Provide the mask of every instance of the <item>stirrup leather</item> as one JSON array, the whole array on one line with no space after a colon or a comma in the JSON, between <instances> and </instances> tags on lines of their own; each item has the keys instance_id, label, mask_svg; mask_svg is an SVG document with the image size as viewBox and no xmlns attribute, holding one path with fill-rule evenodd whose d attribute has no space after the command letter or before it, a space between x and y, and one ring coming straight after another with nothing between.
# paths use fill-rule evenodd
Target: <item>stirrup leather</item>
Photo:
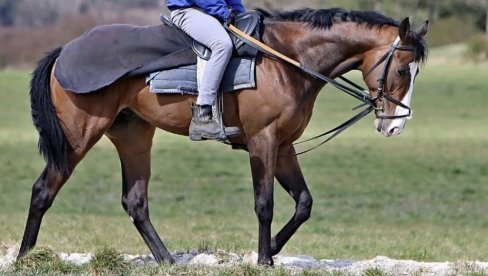
<instances>
[{"instance_id":1,"label":"stirrup leather","mask_svg":"<svg viewBox=\"0 0 488 276\"><path fill-rule=\"evenodd\" d=\"M221 93L220 92L217 98L217 104L213 106L212 107L213 119L218 122L219 125L221 130L221 136L219 140L220 141L229 143L229 142L228 138L239 135L242 133L238 127L225 127L223 121L223 113L224 109L223 94Z\"/></svg>"},{"instance_id":2,"label":"stirrup leather","mask_svg":"<svg viewBox=\"0 0 488 276\"><path fill-rule=\"evenodd\" d=\"M242 132L236 127L225 127L223 123L222 108L223 110L223 102L222 97L219 96L217 101L218 103L212 106L211 114L203 114L202 111L203 111L201 107L195 104L191 106L192 112L192 120L190 125L189 134L189 138L194 141L212 140L216 140L224 143L229 142L227 138L238 135Z\"/></svg>"}]
</instances>

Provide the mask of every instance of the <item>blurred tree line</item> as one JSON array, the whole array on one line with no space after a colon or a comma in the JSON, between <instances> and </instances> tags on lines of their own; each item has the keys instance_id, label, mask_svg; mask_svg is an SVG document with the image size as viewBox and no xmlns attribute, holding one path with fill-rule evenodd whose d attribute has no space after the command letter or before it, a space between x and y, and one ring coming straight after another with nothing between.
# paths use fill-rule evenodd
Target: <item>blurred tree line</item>
<instances>
[{"instance_id":1,"label":"blurred tree line","mask_svg":"<svg viewBox=\"0 0 488 276\"><path fill-rule=\"evenodd\" d=\"M159 23L159 12L168 12L164 7L166 0L0 0L0 68L7 66L22 64L31 65L39 55L56 45L62 45L95 25L114 23L129 23L142 25L155 24ZM409 15L414 27L419 25L428 18L432 23L428 37L430 46L436 46L457 43L466 43L473 51L473 56L488 58L488 0L300 0L242 0L247 9L260 8L271 10L291 10L305 7L314 8L322 8L341 7L354 10L374 10L399 20ZM35 38L36 43L25 43L25 37Z\"/></svg>"},{"instance_id":2,"label":"blurred tree line","mask_svg":"<svg viewBox=\"0 0 488 276\"><path fill-rule=\"evenodd\" d=\"M7 26L37 26L56 23L64 14L84 14L92 10L102 10L121 11L134 8L148 8L152 7L157 8L160 6L160 0L0 0L0 25Z\"/></svg>"},{"instance_id":3,"label":"blurred tree line","mask_svg":"<svg viewBox=\"0 0 488 276\"><path fill-rule=\"evenodd\" d=\"M361 10L376 10L398 19L409 15L415 22L428 18L433 22L443 19L454 17L460 19L466 24L465 20L469 18L469 23L484 31L488 34L488 0L366 0L304 0L300 1L290 0L242 0L248 8L261 7L267 9L275 9L282 10L306 7L316 8L339 7ZM82 14L92 10L110 10L121 11L133 8L156 8L162 7L165 1L157 0L33 0L0 0L0 25L7 26L36 26L56 23L65 13Z\"/></svg>"}]
</instances>

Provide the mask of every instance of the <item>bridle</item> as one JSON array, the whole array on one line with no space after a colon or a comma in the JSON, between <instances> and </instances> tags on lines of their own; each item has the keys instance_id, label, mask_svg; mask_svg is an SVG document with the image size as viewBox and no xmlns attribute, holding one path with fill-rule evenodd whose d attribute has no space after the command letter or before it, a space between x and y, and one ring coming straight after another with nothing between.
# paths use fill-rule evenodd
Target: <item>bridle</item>
<instances>
[{"instance_id":1,"label":"bridle","mask_svg":"<svg viewBox=\"0 0 488 276\"><path fill-rule=\"evenodd\" d=\"M377 111L384 111L384 105L378 106L378 103L387 100L409 111L404 115L392 115L388 116L375 114L377 119L396 119L410 117L412 113L411 108L403 103L391 97L386 89L386 82L395 50L406 51L415 51L415 48L410 46L399 46L400 40L399 36L393 43L388 50L368 71L365 75L364 79L376 69L381 63L385 63L383 67L382 72L379 79L377 80L379 84L376 97L372 97L369 92L354 82L342 76L338 77L343 81L350 86L345 85L311 70L311 69L301 67L302 70L320 79L330 83L340 90L350 95L363 102L364 103L354 108L354 110L366 106L368 107L363 110L342 124L326 132L303 141L294 143L296 145L311 141L329 135L331 135L320 143L308 149L295 154L293 155L300 155L313 150L328 142L374 110Z\"/></svg>"},{"instance_id":2,"label":"bridle","mask_svg":"<svg viewBox=\"0 0 488 276\"><path fill-rule=\"evenodd\" d=\"M385 63L383 67L382 72L379 79L377 80L379 84L377 91L377 96L371 99L374 105L374 110L384 112L384 105L379 106L378 104L379 102L383 103L385 101L383 99L387 100L403 108L408 110L408 114L402 115L385 116L383 115L376 115L376 119L396 119L401 118L410 117L412 112L410 107L395 99L391 97L387 90L385 89L386 83L394 52L397 50L404 51L415 51L414 47L410 46L403 46L399 45L400 39L398 36L397 38L386 53L372 66L364 76L365 80L381 63Z\"/></svg>"},{"instance_id":3,"label":"bridle","mask_svg":"<svg viewBox=\"0 0 488 276\"><path fill-rule=\"evenodd\" d=\"M291 155L300 155L313 150L319 147L332 139L373 111L384 111L384 105L378 107L377 104L386 100L408 110L408 114L387 116L375 114L377 119L396 119L410 117L412 112L410 107L391 97L386 89L386 82L395 50L415 52L415 47L399 45L400 41L399 37L395 40L388 50L368 71L365 75L364 79L375 69L382 63L385 62L381 75L378 81L379 84L376 97L372 97L369 92L354 82L342 76L339 77L344 83L339 82L315 71L284 55L250 36L242 32L233 25L224 24L224 28L247 44L257 49L265 55L275 60L293 65L302 71L334 86L338 89L364 103L352 109L354 110L366 106L366 108L342 124L330 130L306 140L292 144L297 145L330 135L320 143L306 150Z\"/></svg>"}]
</instances>

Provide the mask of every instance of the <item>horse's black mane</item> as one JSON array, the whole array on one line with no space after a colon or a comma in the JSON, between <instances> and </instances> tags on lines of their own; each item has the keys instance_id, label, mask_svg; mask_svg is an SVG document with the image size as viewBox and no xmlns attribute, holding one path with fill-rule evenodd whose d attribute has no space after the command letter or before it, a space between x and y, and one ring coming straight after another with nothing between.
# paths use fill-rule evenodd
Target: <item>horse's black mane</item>
<instances>
[{"instance_id":1,"label":"horse's black mane","mask_svg":"<svg viewBox=\"0 0 488 276\"><path fill-rule=\"evenodd\" d=\"M306 9L302 9L291 11L280 11L282 12L274 11L270 12L262 10L259 11L266 17L278 20L287 21L303 22L308 23L311 27L329 29L336 21L349 22L356 22L360 24L363 23L369 27L389 25L392 26L399 26L399 22L374 11L348 11L340 8L322 9L317 9L317 10L305 8Z\"/></svg>"},{"instance_id":2,"label":"horse's black mane","mask_svg":"<svg viewBox=\"0 0 488 276\"><path fill-rule=\"evenodd\" d=\"M373 11L349 11L340 8L322 9L315 10L306 8L292 11L267 11L260 9L259 10L265 18L268 18L283 21L287 21L302 22L306 23L313 28L319 28L328 29L332 27L335 22L355 22L359 24L364 24L369 28L388 26L392 26L399 27L400 23L396 20ZM424 61L427 57L427 48L426 43L422 37L413 32L409 33L415 49L415 61Z\"/></svg>"}]
</instances>

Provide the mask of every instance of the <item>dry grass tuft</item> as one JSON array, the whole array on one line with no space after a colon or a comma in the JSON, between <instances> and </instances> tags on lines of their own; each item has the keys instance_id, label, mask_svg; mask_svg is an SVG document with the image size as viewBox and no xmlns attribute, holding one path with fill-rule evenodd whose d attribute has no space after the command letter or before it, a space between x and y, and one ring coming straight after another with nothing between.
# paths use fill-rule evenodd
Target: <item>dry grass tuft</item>
<instances>
[{"instance_id":1,"label":"dry grass tuft","mask_svg":"<svg viewBox=\"0 0 488 276\"><path fill-rule=\"evenodd\" d=\"M97 250L94 256L91 260L89 265L90 271L96 274L115 274L119 275L124 273L129 269L129 265L124 259L121 253L116 250L112 248L106 247Z\"/></svg>"},{"instance_id":2,"label":"dry grass tuft","mask_svg":"<svg viewBox=\"0 0 488 276\"><path fill-rule=\"evenodd\" d=\"M49 263L54 263L60 261L59 257L57 255L51 248L45 247L40 247L33 250L24 257L14 263L16 270L26 270L37 269Z\"/></svg>"}]
</instances>

